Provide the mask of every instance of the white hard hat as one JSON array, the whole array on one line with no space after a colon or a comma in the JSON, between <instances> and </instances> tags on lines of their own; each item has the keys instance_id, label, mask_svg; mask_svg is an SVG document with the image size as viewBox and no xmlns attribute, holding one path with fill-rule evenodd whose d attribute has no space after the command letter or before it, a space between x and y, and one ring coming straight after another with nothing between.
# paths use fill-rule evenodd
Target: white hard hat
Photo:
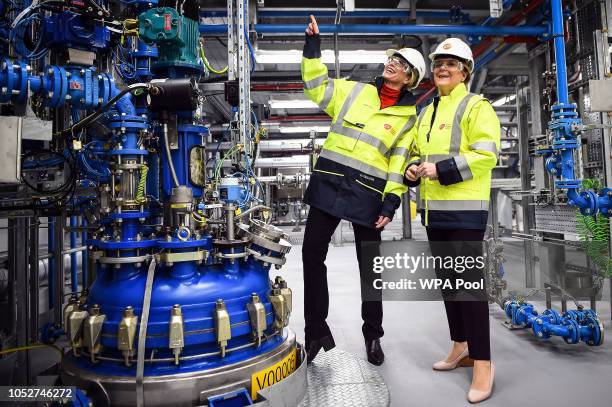
<instances>
[{"instance_id":1,"label":"white hard hat","mask_svg":"<svg viewBox=\"0 0 612 407\"><path fill-rule=\"evenodd\" d=\"M448 38L440 43L433 52L429 56L429 58L432 62L438 55L446 55L455 56L467 62L468 67L470 74L473 71L474 63L472 51L468 44L461 40L457 38Z\"/></svg>"},{"instance_id":2,"label":"white hard hat","mask_svg":"<svg viewBox=\"0 0 612 407\"><path fill-rule=\"evenodd\" d=\"M398 50L396 49L388 49L385 54L389 57L395 55L399 55L404 59L415 69L418 76L414 84L409 89L415 89L419 84L424 77L426 72L426 68L425 61L423 56L418 50L411 48L403 48Z\"/></svg>"}]
</instances>

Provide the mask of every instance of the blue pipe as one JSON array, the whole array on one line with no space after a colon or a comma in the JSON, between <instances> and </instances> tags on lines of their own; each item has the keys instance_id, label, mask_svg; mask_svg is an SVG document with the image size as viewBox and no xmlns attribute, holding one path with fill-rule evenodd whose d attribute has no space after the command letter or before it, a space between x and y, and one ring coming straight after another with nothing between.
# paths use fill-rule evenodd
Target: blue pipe
<instances>
[{"instance_id":1,"label":"blue pipe","mask_svg":"<svg viewBox=\"0 0 612 407\"><path fill-rule=\"evenodd\" d=\"M548 26L492 26L466 25L435 25L365 24L342 24L338 25L328 24L319 25L320 32L328 34L336 33L353 34L400 34L423 35L456 35L487 36L539 36L546 37L550 35ZM264 34L298 34L304 32L304 25L300 24L255 24L254 28L257 33ZM227 33L227 25L211 25L201 24L199 28L201 34L222 34Z\"/></svg>"},{"instance_id":2,"label":"blue pipe","mask_svg":"<svg viewBox=\"0 0 612 407\"><path fill-rule=\"evenodd\" d=\"M71 273L71 289L72 293L76 293L78 290L78 270L77 253L73 251L70 255L71 259L71 265L70 269ZM70 248L74 250L77 246L77 232L72 229L78 226L77 218L76 214L70 217L70 225L71 229L70 236Z\"/></svg>"},{"instance_id":3,"label":"blue pipe","mask_svg":"<svg viewBox=\"0 0 612 407\"><path fill-rule=\"evenodd\" d=\"M602 189L601 194L591 190L579 192L583 182L575 177L573 151L580 147L580 138L578 133L582 126L582 122L578 115L575 104L570 104L567 79L564 31L564 22L563 5L561 0L551 0L552 28L552 33L555 56L557 88L557 102L552 108L552 119L549 124L549 129L553 131L554 137L552 148L538 150L538 153L546 157L546 167L556 178L555 187L567 190L568 203L578 207L582 214L595 216L598 212L606 216L610 216L612 211L612 189L608 188Z\"/></svg>"},{"instance_id":4,"label":"blue pipe","mask_svg":"<svg viewBox=\"0 0 612 407\"><path fill-rule=\"evenodd\" d=\"M306 10L263 10L257 12L257 17L264 18L307 18L313 13L317 18L321 17L324 18L335 17L337 11L319 11L315 12ZM355 11L342 13L342 18L410 18L412 13L408 10L374 10L372 11ZM416 11L417 18L425 18L440 19L449 18L451 14L449 11ZM200 13L200 17L227 17L227 12L223 10L204 11ZM469 16L466 12L462 14Z\"/></svg>"},{"instance_id":5,"label":"blue pipe","mask_svg":"<svg viewBox=\"0 0 612 407\"><path fill-rule=\"evenodd\" d=\"M134 105L131 99L131 93L127 93L116 102L115 107L120 114L124 113L129 116L136 116L136 110ZM120 91L113 83L111 91L111 98L115 97Z\"/></svg>"},{"instance_id":6,"label":"blue pipe","mask_svg":"<svg viewBox=\"0 0 612 407\"><path fill-rule=\"evenodd\" d=\"M486 54L481 57L476 63L475 67L481 67L496 59L503 54L509 50L512 46L512 44L509 44L504 47L498 50L497 46ZM529 18L525 22L525 26L537 26L541 24L547 17L540 11L542 9L538 9L531 13ZM512 6L517 0L506 0L507 3L510 3L507 7L505 2L504 4L504 10ZM481 60L486 62L480 62Z\"/></svg>"},{"instance_id":7,"label":"blue pipe","mask_svg":"<svg viewBox=\"0 0 612 407\"><path fill-rule=\"evenodd\" d=\"M532 304L515 301L507 301L504 305L504 310L508 318L510 318L513 325L531 328L536 337L543 340L548 339L552 336L561 336L568 344L575 344L581 341L585 342L588 346L600 346L603 342L603 327L599 320L596 312L592 310L583 310L569 311L561 315L556 311L551 309L546 310L540 315Z\"/></svg>"},{"instance_id":8,"label":"blue pipe","mask_svg":"<svg viewBox=\"0 0 612 407\"><path fill-rule=\"evenodd\" d=\"M556 67L557 90L558 104L566 104L569 102L566 66L565 41L564 36L564 26L562 0L551 0L552 20L552 33L554 44Z\"/></svg>"},{"instance_id":9,"label":"blue pipe","mask_svg":"<svg viewBox=\"0 0 612 407\"><path fill-rule=\"evenodd\" d=\"M81 252L82 276L82 290L88 288L88 250L86 249ZM83 215L81 221L81 226L84 228L81 234L81 243L83 246L87 246L87 232L86 228L88 224L87 219Z\"/></svg>"}]
</instances>

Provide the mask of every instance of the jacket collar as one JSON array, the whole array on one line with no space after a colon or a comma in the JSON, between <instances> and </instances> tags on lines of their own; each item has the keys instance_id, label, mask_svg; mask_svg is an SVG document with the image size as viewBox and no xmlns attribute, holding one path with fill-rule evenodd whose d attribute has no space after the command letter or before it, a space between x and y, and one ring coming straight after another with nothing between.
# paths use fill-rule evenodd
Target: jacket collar
<instances>
[{"instance_id":1,"label":"jacket collar","mask_svg":"<svg viewBox=\"0 0 612 407\"><path fill-rule=\"evenodd\" d=\"M400 95L397 101L394 105L388 107L397 106L415 106L417 98L413 93L409 91L404 88L401 89ZM384 83L384 78L381 76L376 77L374 83L377 89L377 93L380 94L381 89Z\"/></svg>"},{"instance_id":2,"label":"jacket collar","mask_svg":"<svg viewBox=\"0 0 612 407\"><path fill-rule=\"evenodd\" d=\"M454 100L462 98L469 93L465 84L465 83L461 82L463 83L458 84L450 93L448 96L439 96L439 98L443 100L447 99Z\"/></svg>"}]
</instances>

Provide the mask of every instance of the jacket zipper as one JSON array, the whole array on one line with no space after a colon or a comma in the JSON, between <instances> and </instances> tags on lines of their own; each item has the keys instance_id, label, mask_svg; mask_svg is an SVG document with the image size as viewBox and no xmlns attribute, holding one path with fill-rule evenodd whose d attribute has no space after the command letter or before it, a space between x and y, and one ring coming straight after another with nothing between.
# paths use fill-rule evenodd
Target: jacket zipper
<instances>
[{"instance_id":1,"label":"jacket zipper","mask_svg":"<svg viewBox=\"0 0 612 407\"><path fill-rule=\"evenodd\" d=\"M437 107L439 102L439 98L435 97L437 98L434 98L433 107L432 118L431 116L430 126L427 135L427 143L429 143L430 138L430 134L432 130L435 120L437 111Z\"/></svg>"},{"instance_id":2,"label":"jacket zipper","mask_svg":"<svg viewBox=\"0 0 612 407\"><path fill-rule=\"evenodd\" d=\"M423 195L424 195L425 207L425 225L427 228L428 224L428 200L425 191L422 191ZM426 185L428 181L427 177L426 179L425 177L424 180L425 181L423 185ZM424 161L428 162L428 154L426 156L426 160Z\"/></svg>"}]
</instances>

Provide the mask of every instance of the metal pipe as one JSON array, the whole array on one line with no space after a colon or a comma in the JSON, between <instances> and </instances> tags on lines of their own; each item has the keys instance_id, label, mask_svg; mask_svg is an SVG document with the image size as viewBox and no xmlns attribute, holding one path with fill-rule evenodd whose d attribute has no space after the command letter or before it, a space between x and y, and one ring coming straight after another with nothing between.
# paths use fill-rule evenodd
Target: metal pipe
<instances>
[{"instance_id":1,"label":"metal pipe","mask_svg":"<svg viewBox=\"0 0 612 407\"><path fill-rule=\"evenodd\" d=\"M87 233L88 235L87 228L88 223L85 216L82 216L81 222L81 226L84 228L81 234L81 245L85 248L82 253L82 288L85 289L88 287L88 260L87 239L88 241Z\"/></svg>"},{"instance_id":2,"label":"metal pipe","mask_svg":"<svg viewBox=\"0 0 612 407\"><path fill-rule=\"evenodd\" d=\"M550 34L548 26L490 26L468 25L418 25L382 24L342 24L338 25L328 24L319 25L320 33L331 34L337 33L344 34L396 34L419 35L455 35L478 36L519 36L548 37ZM254 30L260 34L296 34L303 33L305 27L300 24L254 24ZM201 34L219 35L227 32L227 24L212 25L200 24L199 29Z\"/></svg>"},{"instance_id":3,"label":"metal pipe","mask_svg":"<svg viewBox=\"0 0 612 407\"><path fill-rule=\"evenodd\" d=\"M251 91L266 91L264 92L273 91L291 91L291 90L295 91L302 92L304 87L303 83L281 83L273 84L264 83L260 84L251 84Z\"/></svg>"},{"instance_id":4,"label":"metal pipe","mask_svg":"<svg viewBox=\"0 0 612 407\"><path fill-rule=\"evenodd\" d=\"M269 207L264 205L257 205L247 210L242 212L239 214L234 216L234 219L239 219L244 217L258 210L265 210L270 212L273 210Z\"/></svg>"},{"instance_id":5,"label":"metal pipe","mask_svg":"<svg viewBox=\"0 0 612 407\"><path fill-rule=\"evenodd\" d=\"M87 250L87 246L80 246L72 249L66 249L61 252L62 255L68 255L66 254L76 253ZM45 254L39 255L39 260L54 258L54 254L52 253L49 253Z\"/></svg>"},{"instance_id":6,"label":"metal pipe","mask_svg":"<svg viewBox=\"0 0 612 407\"><path fill-rule=\"evenodd\" d=\"M168 136L168 128L167 123L163 123L163 139L166 156L168 163L168 167L170 171L173 182L175 187L179 187L179 183L178 179L172 159L169 143Z\"/></svg>"},{"instance_id":7,"label":"metal pipe","mask_svg":"<svg viewBox=\"0 0 612 407\"><path fill-rule=\"evenodd\" d=\"M50 266L53 265L53 261L47 258L39 258L38 263L38 277L39 286L46 284L50 289L51 287L52 279L50 278L49 271ZM0 299L5 298L7 292L8 284L8 269L4 268L0 268ZM63 261L64 270L67 270L70 266L70 260L69 255L65 255ZM82 258L79 254L77 257L77 264L80 265Z\"/></svg>"},{"instance_id":8,"label":"metal pipe","mask_svg":"<svg viewBox=\"0 0 612 407\"><path fill-rule=\"evenodd\" d=\"M543 0L536 0L531 2L530 2L522 12L510 18L506 23L507 26L512 26L517 24L523 20L525 16L529 14L543 3ZM473 49L473 54L474 58L478 57L488 49L493 41L492 38L488 38L483 40L480 44Z\"/></svg>"},{"instance_id":9,"label":"metal pipe","mask_svg":"<svg viewBox=\"0 0 612 407\"><path fill-rule=\"evenodd\" d=\"M65 209L60 216L56 216L53 230L54 232L54 257L52 261L54 264L54 273L52 277L53 281L54 298L53 315L54 315L53 322L57 324L61 324L63 320L62 316L63 310L65 276L64 271L63 256L60 254L64 245L64 229L66 222Z\"/></svg>"},{"instance_id":10,"label":"metal pipe","mask_svg":"<svg viewBox=\"0 0 612 407\"><path fill-rule=\"evenodd\" d=\"M39 220L36 215L29 220L28 253L28 314L29 323L28 332L28 340L32 343L38 342L39 324L39 296L40 282L39 278L40 274L38 257L39 243Z\"/></svg>"},{"instance_id":11,"label":"metal pipe","mask_svg":"<svg viewBox=\"0 0 612 407\"><path fill-rule=\"evenodd\" d=\"M227 229L227 240L232 242L235 238L235 227L234 223L235 213L235 209L233 205L229 205L226 209Z\"/></svg>"},{"instance_id":12,"label":"metal pipe","mask_svg":"<svg viewBox=\"0 0 612 407\"><path fill-rule=\"evenodd\" d=\"M71 264L70 268L71 278L71 289L72 293L76 293L78 290L78 275L77 260L76 253L72 252L71 255ZM70 236L70 250L76 248L77 238L77 233L72 229L78 226L76 214L75 215L70 216L70 225L71 229Z\"/></svg>"},{"instance_id":13,"label":"metal pipe","mask_svg":"<svg viewBox=\"0 0 612 407\"><path fill-rule=\"evenodd\" d=\"M30 218L8 218L8 225L11 229L8 234L9 268L9 276L8 289L9 293L8 312L3 316L9 323L7 331L10 336L15 336L16 342L16 347L26 346L30 339L28 334L29 320L32 316L28 312L29 299L28 284L28 249L26 245ZM21 385L28 385L31 381L31 359L27 352L20 352L17 356L17 363L16 378L13 383Z\"/></svg>"},{"instance_id":14,"label":"metal pipe","mask_svg":"<svg viewBox=\"0 0 612 407\"><path fill-rule=\"evenodd\" d=\"M558 103L563 104L567 104L569 100L567 80L566 61L564 30L563 11L562 0L551 0L552 22L552 32L555 56L556 70L557 93Z\"/></svg>"},{"instance_id":15,"label":"metal pipe","mask_svg":"<svg viewBox=\"0 0 612 407\"><path fill-rule=\"evenodd\" d=\"M366 10L344 11L342 16L346 18L364 19L375 18L407 18L411 17L411 9L379 9L377 10ZM314 12L310 9L298 10L287 9L285 10L270 10L262 9L257 12L258 18L307 18ZM451 14L450 11L420 11L416 10L416 18L422 18L441 19L450 18ZM200 13L200 17L227 17L227 12L224 10L209 10ZM319 18L335 17L335 10L316 10L316 17ZM469 13L463 12L464 15L469 18Z\"/></svg>"},{"instance_id":16,"label":"metal pipe","mask_svg":"<svg viewBox=\"0 0 612 407\"><path fill-rule=\"evenodd\" d=\"M310 155L294 155L290 157L267 157L259 159L255 166L257 168L309 168Z\"/></svg>"},{"instance_id":17,"label":"metal pipe","mask_svg":"<svg viewBox=\"0 0 612 407\"><path fill-rule=\"evenodd\" d=\"M410 190L402 195L401 207L402 219L402 239L412 239L411 210Z\"/></svg>"},{"instance_id":18,"label":"metal pipe","mask_svg":"<svg viewBox=\"0 0 612 407\"><path fill-rule=\"evenodd\" d=\"M284 93L298 92L302 92L304 88L303 82L287 82L285 83L257 83L251 85L251 92L266 92L281 91ZM506 42L509 39L521 39L525 40L527 39L531 39L531 37L522 37L510 36L512 37L507 37ZM420 83L418 87L420 89L428 89L428 86L424 83Z\"/></svg>"},{"instance_id":19,"label":"metal pipe","mask_svg":"<svg viewBox=\"0 0 612 407\"><path fill-rule=\"evenodd\" d=\"M49 284L48 295L49 309L53 308L55 304L54 271L55 262L49 262ZM48 244L48 248L47 252L51 257L55 249L55 243L54 238L55 234L54 230L55 222L55 217L48 217L48 227L47 232Z\"/></svg>"},{"instance_id":20,"label":"metal pipe","mask_svg":"<svg viewBox=\"0 0 612 407\"><path fill-rule=\"evenodd\" d=\"M406 18L410 17L411 11L409 10L380 10L378 11L361 11L343 12L343 17L350 18ZM266 11L264 10L257 13L259 18L293 18L308 17L308 12L302 11L279 11ZM417 11L417 17L422 18L441 19L450 18L450 12L446 11ZM316 17L335 17L335 12L331 11L316 11Z\"/></svg>"},{"instance_id":21,"label":"metal pipe","mask_svg":"<svg viewBox=\"0 0 612 407\"><path fill-rule=\"evenodd\" d=\"M278 116L271 116L264 122L262 122L262 125L267 126L272 125L276 122L292 122L315 121L319 121L330 122L331 118L327 115L317 114L312 115L300 115Z\"/></svg>"}]
</instances>

